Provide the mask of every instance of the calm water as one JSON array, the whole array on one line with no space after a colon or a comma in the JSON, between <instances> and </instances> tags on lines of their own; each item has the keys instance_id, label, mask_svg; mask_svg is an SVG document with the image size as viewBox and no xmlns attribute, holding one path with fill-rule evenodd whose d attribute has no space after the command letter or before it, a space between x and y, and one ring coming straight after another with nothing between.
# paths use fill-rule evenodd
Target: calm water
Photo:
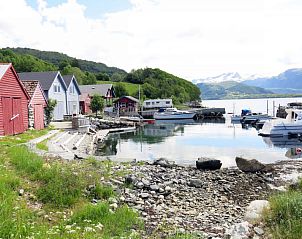
<instances>
[{"instance_id":1,"label":"calm water","mask_svg":"<svg viewBox=\"0 0 302 239\"><path fill-rule=\"evenodd\" d=\"M225 107L227 113L233 113L233 109L235 112L235 114L240 114L242 109L246 109L246 108L250 109L254 112L259 113L267 113L268 110L269 115L273 115L274 111L276 115L277 108L279 105L284 106L288 103L293 102L302 102L302 98L269 98L267 99L250 99L228 100L206 100L202 101L203 106L214 107ZM273 107L275 104L275 108Z\"/></svg>"},{"instance_id":2,"label":"calm water","mask_svg":"<svg viewBox=\"0 0 302 239\"><path fill-rule=\"evenodd\" d=\"M221 160L224 167L235 166L235 157L239 156L256 159L266 163L270 163L279 160L286 160L301 157L300 146L302 149L302 143L295 139L279 138L277 139L263 138L259 136L257 130L251 127L246 128L239 124L232 124L228 115L225 120L215 121L196 121L190 120L174 122L172 121L158 121L153 125L146 125L145 127L133 132L113 134L109 135L105 142L105 146L99 149L98 155L102 155L107 156L113 160L122 161L135 159L140 160L153 160L162 157L175 161L179 164L186 165L194 165L197 157L213 157ZM260 100L238 100L234 101L220 101L216 102L212 101L203 101L210 106L225 107L233 110L233 102L240 107L244 104L255 112L266 112L266 103L264 108ZM273 99L277 102L294 102L300 100L296 99ZM261 101L266 102L266 100Z\"/></svg>"}]
</instances>

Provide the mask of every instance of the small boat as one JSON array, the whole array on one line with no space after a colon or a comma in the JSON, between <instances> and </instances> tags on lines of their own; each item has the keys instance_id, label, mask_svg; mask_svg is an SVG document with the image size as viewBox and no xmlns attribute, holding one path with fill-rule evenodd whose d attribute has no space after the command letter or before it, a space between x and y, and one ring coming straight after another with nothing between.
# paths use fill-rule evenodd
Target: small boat
<instances>
[{"instance_id":1,"label":"small boat","mask_svg":"<svg viewBox=\"0 0 302 239\"><path fill-rule=\"evenodd\" d=\"M302 110L292 109L287 109L287 114L288 112L286 119L270 120L266 121L263 126L259 133L260 136L281 137L286 136L297 136L302 135Z\"/></svg>"},{"instance_id":2,"label":"small boat","mask_svg":"<svg viewBox=\"0 0 302 239\"><path fill-rule=\"evenodd\" d=\"M175 108L168 108L166 109L161 109L157 112L154 113L154 119L157 120L169 120L186 119L192 119L195 117L196 113L197 112L193 112L178 110Z\"/></svg>"},{"instance_id":3,"label":"small boat","mask_svg":"<svg viewBox=\"0 0 302 239\"><path fill-rule=\"evenodd\" d=\"M232 115L231 118L231 122L241 122L239 121L243 118L242 117L241 115Z\"/></svg>"},{"instance_id":4,"label":"small boat","mask_svg":"<svg viewBox=\"0 0 302 239\"><path fill-rule=\"evenodd\" d=\"M272 117L266 114L258 113L252 113L247 115L246 115L242 117L241 122L242 123L246 124L257 123L255 122L260 121L272 119Z\"/></svg>"},{"instance_id":5,"label":"small boat","mask_svg":"<svg viewBox=\"0 0 302 239\"><path fill-rule=\"evenodd\" d=\"M120 119L121 120L135 122L144 122L150 124L154 123L155 120L153 119L145 119L141 116L140 115L138 116L121 116Z\"/></svg>"}]
</instances>

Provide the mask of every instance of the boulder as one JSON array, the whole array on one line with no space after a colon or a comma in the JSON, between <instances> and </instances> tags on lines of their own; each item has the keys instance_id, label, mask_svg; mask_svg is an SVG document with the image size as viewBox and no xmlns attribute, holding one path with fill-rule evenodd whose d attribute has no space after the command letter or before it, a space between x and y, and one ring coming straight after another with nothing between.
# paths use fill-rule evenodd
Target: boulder
<instances>
[{"instance_id":1,"label":"boulder","mask_svg":"<svg viewBox=\"0 0 302 239\"><path fill-rule=\"evenodd\" d=\"M175 162L167 160L168 159L162 158L160 158L156 160L153 162L153 165L158 165L162 167L170 168L174 166L175 166Z\"/></svg>"},{"instance_id":2,"label":"boulder","mask_svg":"<svg viewBox=\"0 0 302 239\"><path fill-rule=\"evenodd\" d=\"M138 180L137 179L134 175L127 175L125 178L125 183L129 185L131 184L135 184Z\"/></svg>"},{"instance_id":3,"label":"boulder","mask_svg":"<svg viewBox=\"0 0 302 239\"><path fill-rule=\"evenodd\" d=\"M204 185L203 184L202 180L198 179L191 179L188 184L188 185L192 187L200 188Z\"/></svg>"},{"instance_id":4,"label":"boulder","mask_svg":"<svg viewBox=\"0 0 302 239\"><path fill-rule=\"evenodd\" d=\"M268 172L273 171L273 169L271 165L266 165L262 163L255 159L247 159L240 157L236 157L235 159L237 167L242 171L245 172L249 172L253 173L258 172Z\"/></svg>"},{"instance_id":5,"label":"boulder","mask_svg":"<svg viewBox=\"0 0 302 239\"><path fill-rule=\"evenodd\" d=\"M216 170L221 168L222 164L220 160L210 158L200 157L202 158L198 158L197 162L196 160L196 165L197 169L206 170Z\"/></svg>"},{"instance_id":6,"label":"boulder","mask_svg":"<svg viewBox=\"0 0 302 239\"><path fill-rule=\"evenodd\" d=\"M256 201L252 201L247 208L246 215L245 213L244 219L250 223L254 223L261 219L262 214L263 210L269 208L269 202L266 200L254 200Z\"/></svg>"},{"instance_id":7,"label":"boulder","mask_svg":"<svg viewBox=\"0 0 302 239\"><path fill-rule=\"evenodd\" d=\"M228 229L227 229L225 234L226 238L235 239L246 239L251 238L250 235L250 225L247 221L243 221L245 222L237 223L233 225Z\"/></svg>"}]
</instances>

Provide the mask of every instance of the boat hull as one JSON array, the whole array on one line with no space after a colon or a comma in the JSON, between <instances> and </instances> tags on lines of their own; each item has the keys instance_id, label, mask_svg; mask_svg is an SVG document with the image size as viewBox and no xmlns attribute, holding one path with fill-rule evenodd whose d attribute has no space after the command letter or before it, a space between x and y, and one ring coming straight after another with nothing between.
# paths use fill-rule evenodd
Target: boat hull
<instances>
[{"instance_id":1,"label":"boat hull","mask_svg":"<svg viewBox=\"0 0 302 239\"><path fill-rule=\"evenodd\" d=\"M176 120L181 119L179 120L184 119L193 119L195 117L196 113L177 113L173 114L159 113L155 113L154 115L154 119L157 120Z\"/></svg>"},{"instance_id":2,"label":"boat hull","mask_svg":"<svg viewBox=\"0 0 302 239\"><path fill-rule=\"evenodd\" d=\"M269 137L267 136L274 137L280 137L294 135L301 135L302 133L302 124L286 124L282 123L272 127L269 131L260 131L259 134L260 136L264 136Z\"/></svg>"}]
</instances>

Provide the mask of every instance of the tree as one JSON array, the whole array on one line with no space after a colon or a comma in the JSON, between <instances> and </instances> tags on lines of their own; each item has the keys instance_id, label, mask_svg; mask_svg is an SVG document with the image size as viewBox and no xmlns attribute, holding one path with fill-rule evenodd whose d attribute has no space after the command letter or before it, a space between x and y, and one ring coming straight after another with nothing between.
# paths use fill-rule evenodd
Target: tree
<instances>
[{"instance_id":1,"label":"tree","mask_svg":"<svg viewBox=\"0 0 302 239\"><path fill-rule=\"evenodd\" d=\"M85 76L82 83L85 85L87 85L96 84L97 82L96 78L94 74L89 72L87 72L86 71Z\"/></svg>"},{"instance_id":2,"label":"tree","mask_svg":"<svg viewBox=\"0 0 302 239\"><path fill-rule=\"evenodd\" d=\"M114 88L115 94L117 97L125 96L129 94L127 90L123 84L121 83L117 83Z\"/></svg>"},{"instance_id":3,"label":"tree","mask_svg":"<svg viewBox=\"0 0 302 239\"><path fill-rule=\"evenodd\" d=\"M53 113L54 109L57 104L57 101L52 99L50 99L49 98L48 103L45 109L46 121L46 122L48 126L51 121L53 117Z\"/></svg>"},{"instance_id":4,"label":"tree","mask_svg":"<svg viewBox=\"0 0 302 239\"><path fill-rule=\"evenodd\" d=\"M83 84L83 80L84 81L86 76L84 72L80 71L82 70L76 67L72 67L69 65L65 67L64 68L61 73L64 75L71 75L71 74L75 75L75 76L77 80L78 84Z\"/></svg>"},{"instance_id":5,"label":"tree","mask_svg":"<svg viewBox=\"0 0 302 239\"><path fill-rule=\"evenodd\" d=\"M116 72L112 74L110 78L112 81L117 82L124 81L122 80L126 77L124 76L126 75L119 73Z\"/></svg>"},{"instance_id":6,"label":"tree","mask_svg":"<svg viewBox=\"0 0 302 239\"><path fill-rule=\"evenodd\" d=\"M96 113L96 118L97 116L97 112L99 111L103 111L105 103L103 98L101 98L103 97L97 94L96 94L94 95L93 96L93 97L91 101L91 105L90 106L92 111Z\"/></svg>"},{"instance_id":7,"label":"tree","mask_svg":"<svg viewBox=\"0 0 302 239\"><path fill-rule=\"evenodd\" d=\"M100 72L101 73L96 74L96 79L99 81L110 81L110 76L109 78L108 74Z\"/></svg>"}]
</instances>

